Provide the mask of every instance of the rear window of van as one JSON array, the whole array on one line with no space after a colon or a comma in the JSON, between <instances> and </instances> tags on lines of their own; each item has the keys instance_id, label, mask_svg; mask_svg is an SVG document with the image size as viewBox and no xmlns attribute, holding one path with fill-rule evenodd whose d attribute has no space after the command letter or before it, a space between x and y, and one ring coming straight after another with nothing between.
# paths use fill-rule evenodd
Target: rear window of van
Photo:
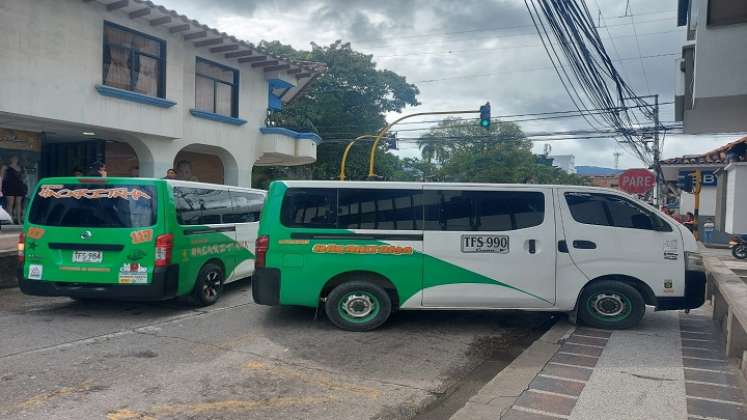
<instances>
[{"instance_id":1,"label":"rear window of van","mask_svg":"<svg viewBox=\"0 0 747 420\"><path fill-rule=\"evenodd\" d=\"M55 227L132 228L152 226L156 223L156 194L154 186L133 185L76 184L66 185L42 185L33 198L29 215L29 223Z\"/></svg>"}]
</instances>

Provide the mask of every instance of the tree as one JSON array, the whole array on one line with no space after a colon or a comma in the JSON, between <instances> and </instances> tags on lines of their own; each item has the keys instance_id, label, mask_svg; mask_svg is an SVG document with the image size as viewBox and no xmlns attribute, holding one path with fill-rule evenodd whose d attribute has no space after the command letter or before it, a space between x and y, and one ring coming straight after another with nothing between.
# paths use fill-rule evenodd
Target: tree
<instances>
[{"instance_id":1,"label":"tree","mask_svg":"<svg viewBox=\"0 0 747 420\"><path fill-rule=\"evenodd\" d=\"M312 42L310 51L299 51L277 41L262 41L258 46L269 53L281 55L300 60L310 60L325 63L328 70L312 83L302 95L286 107L283 111L309 120L323 140L317 149L317 161L311 165L311 176L316 179L332 179L338 176L340 159L347 141L364 134L373 134L386 124L385 114L389 112L401 112L405 107L418 105L417 96L420 90L413 84L407 83L406 78L391 71L378 69L371 56L353 50L350 44L339 41L323 47ZM350 179L364 179L368 172L368 152L371 142L360 142L351 151L346 169ZM391 179L399 163L397 158L382 146L377 152L377 173ZM274 175L282 176L275 171Z\"/></svg>"},{"instance_id":2,"label":"tree","mask_svg":"<svg viewBox=\"0 0 747 420\"><path fill-rule=\"evenodd\" d=\"M464 182L512 183L525 183L529 182L544 183L579 184L586 183L584 178L566 173L548 163L539 163L531 151L532 145L516 123L494 121L487 130L473 122L454 119L446 119L419 140L421 150L428 146L433 146L432 150L438 150L448 158L441 160L436 158L437 168L431 177L441 181ZM425 155L423 160L430 163ZM413 162L407 162L413 168Z\"/></svg>"}]
</instances>

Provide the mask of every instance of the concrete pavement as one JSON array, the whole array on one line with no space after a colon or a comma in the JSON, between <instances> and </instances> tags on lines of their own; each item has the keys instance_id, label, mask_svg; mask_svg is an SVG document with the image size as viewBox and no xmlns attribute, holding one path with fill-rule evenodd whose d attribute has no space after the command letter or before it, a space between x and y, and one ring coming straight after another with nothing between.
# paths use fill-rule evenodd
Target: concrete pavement
<instances>
[{"instance_id":1,"label":"concrete pavement","mask_svg":"<svg viewBox=\"0 0 747 420\"><path fill-rule=\"evenodd\" d=\"M556 420L560 419L581 420L636 420L640 419L747 420L747 386L735 360L729 360L725 355L719 328L712 320L711 308L708 304L687 314L682 311L656 312L649 309L638 328L620 331L605 331L559 322L490 382L461 409L452 416L452 420ZM704 255L721 258L733 269L747 269L747 262L732 260L728 250L703 248Z\"/></svg>"},{"instance_id":2,"label":"concrete pavement","mask_svg":"<svg viewBox=\"0 0 747 420\"><path fill-rule=\"evenodd\" d=\"M197 309L177 302L148 303L104 302L81 303L65 298L39 298L22 295L15 289L0 290L0 419L106 419L119 420L172 419L408 419L420 414L429 420L447 418L430 410L435 403L452 398L465 382L472 381L475 374L489 366L493 376L543 332L550 314L518 312L399 312L382 328L370 333L352 333L338 330L323 319L314 321L312 309L262 307L251 302L249 281L229 284L226 296L215 306Z\"/></svg>"}]
</instances>

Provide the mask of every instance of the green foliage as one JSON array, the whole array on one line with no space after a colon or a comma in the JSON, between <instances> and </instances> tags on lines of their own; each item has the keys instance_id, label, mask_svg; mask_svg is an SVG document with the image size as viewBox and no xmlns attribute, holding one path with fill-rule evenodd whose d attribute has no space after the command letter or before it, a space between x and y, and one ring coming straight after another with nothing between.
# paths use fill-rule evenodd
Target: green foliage
<instances>
[{"instance_id":1,"label":"green foliage","mask_svg":"<svg viewBox=\"0 0 747 420\"><path fill-rule=\"evenodd\" d=\"M417 161L405 161L405 172L422 174L423 179L453 182L524 183L585 184L585 178L567 173L551 165L551 160L538 160L531 152L532 144L524 135L518 125L510 122L493 121L488 130L474 122L451 119L446 119L418 141L423 156L422 163Z\"/></svg>"},{"instance_id":2,"label":"green foliage","mask_svg":"<svg viewBox=\"0 0 747 420\"><path fill-rule=\"evenodd\" d=\"M310 85L303 94L284 109L280 121L297 123L315 131L324 139L317 149L317 162L299 167L255 167L253 185L264 189L273 179L338 179L340 161L345 145L352 139L364 134L374 134L386 124L385 114L389 112L401 112L405 107L418 105L417 96L420 92L415 85L407 83L405 78L387 70L378 70L371 56L353 50L349 43L336 42L328 46L313 45L310 51L300 51L276 41L262 41L259 47L265 51L299 60L310 60L325 63L328 70ZM475 121L446 119L418 141L423 159L411 158L400 159L381 144L377 151L376 172L387 180L410 181L436 181L514 183L529 182L567 184L584 184L585 178L571 175L551 166L551 160L538 158L531 154L532 145L515 123L494 121L487 130ZM355 180L366 179L371 142L363 139L352 147L346 167L346 178Z\"/></svg>"},{"instance_id":3,"label":"green foliage","mask_svg":"<svg viewBox=\"0 0 747 420\"><path fill-rule=\"evenodd\" d=\"M371 56L353 50L349 43L336 42L328 46L320 46L313 43L311 51L298 51L277 41L262 41L259 46L263 50L295 59L321 62L327 64L327 71L311 83L302 96L291 103L283 112L292 115L297 119L309 120L323 140L317 150L317 162L311 165L310 175L315 179L336 179L339 173L339 163L345 145L349 140L364 134L373 134L386 124L385 113L402 111L404 107L418 105L417 96L419 91L415 85L407 83L405 78L391 71L378 69ZM346 171L351 179L364 179L368 173L367 164L371 141L362 141L352 148ZM382 148L377 153L376 173L390 179L399 165L399 158ZM288 175L287 171L273 170L273 176L282 177ZM267 170L259 169L260 175L266 178Z\"/></svg>"}]
</instances>

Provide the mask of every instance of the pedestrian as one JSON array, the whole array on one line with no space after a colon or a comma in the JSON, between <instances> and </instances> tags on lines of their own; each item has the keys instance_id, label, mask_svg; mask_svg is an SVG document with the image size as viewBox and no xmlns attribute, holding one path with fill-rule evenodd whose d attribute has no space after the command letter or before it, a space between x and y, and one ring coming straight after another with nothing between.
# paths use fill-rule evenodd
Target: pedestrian
<instances>
[{"instance_id":1,"label":"pedestrian","mask_svg":"<svg viewBox=\"0 0 747 420\"><path fill-rule=\"evenodd\" d=\"M92 164L88 167L87 176L94 176L107 177L107 168L105 163L101 161L97 160Z\"/></svg>"},{"instance_id":2,"label":"pedestrian","mask_svg":"<svg viewBox=\"0 0 747 420\"><path fill-rule=\"evenodd\" d=\"M685 218L682 222L691 232L695 232L695 227L696 223L694 214L691 212L686 212Z\"/></svg>"},{"instance_id":3,"label":"pedestrian","mask_svg":"<svg viewBox=\"0 0 747 420\"><path fill-rule=\"evenodd\" d=\"M181 160L177 163L176 168L177 178L181 180L192 181L198 181L197 177L193 175L192 170L192 165L190 161L186 160Z\"/></svg>"},{"instance_id":4,"label":"pedestrian","mask_svg":"<svg viewBox=\"0 0 747 420\"><path fill-rule=\"evenodd\" d=\"M5 209L10 215L12 219L16 223L20 223L23 215L23 202L28 190L24 181L25 173L19 162L18 156L14 155L10 157L9 164L3 166L0 170L0 176L2 180L1 188L3 196L5 200Z\"/></svg>"},{"instance_id":5,"label":"pedestrian","mask_svg":"<svg viewBox=\"0 0 747 420\"><path fill-rule=\"evenodd\" d=\"M162 179L177 179L177 173L175 169L171 168L169 168L166 172L166 176Z\"/></svg>"},{"instance_id":6,"label":"pedestrian","mask_svg":"<svg viewBox=\"0 0 747 420\"><path fill-rule=\"evenodd\" d=\"M706 243L711 243L712 241L712 236L715 229L715 224L713 219L712 218L708 218L703 225L704 241Z\"/></svg>"}]
</instances>

